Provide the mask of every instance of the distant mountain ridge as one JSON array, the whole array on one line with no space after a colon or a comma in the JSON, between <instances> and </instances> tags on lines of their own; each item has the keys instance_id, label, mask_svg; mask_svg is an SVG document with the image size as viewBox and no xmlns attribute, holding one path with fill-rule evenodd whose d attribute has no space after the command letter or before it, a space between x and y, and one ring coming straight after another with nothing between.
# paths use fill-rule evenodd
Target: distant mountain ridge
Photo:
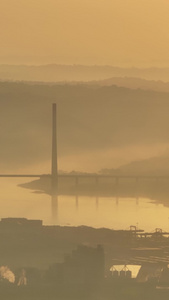
<instances>
[{"instance_id":1,"label":"distant mountain ridge","mask_svg":"<svg viewBox=\"0 0 169 300\"><path fill-rule=\"evenodd\" d=\"M93 81L89 83L91 84L95 84L101 86L110 86L115 85L119 87L123 87L132 89L136 89L151 90L159 92L169 92L169 82L164 82L160 80L157 81L153 80L147 80L139 78L121 77L113 77L111 78L99 81Z\"/></svg>"},{"instance_id":2,"label":"distant mountain ridge","mask_svg":"<svg viewBox=\"0 0 169 300\"><path fill-rule=\"evenodd\" d=\"M55 82L53 81L48 82L38 81L28 81L24 80L20 81L10 80L4 80L0 79L1 84L2 83L18 83L20 82L24 84L31 85L42 86L40 85L53 86L73 86L78 88L78 86L87 86L95 88L104 87L116 87L129 89L138 90L153 91L165 93L169 93L169 82L164 82L160 80L157 81L153 80L147 80L139 78L121 77L112 77L112 78L96 81L98 80L86 81L88 82L82 81L66 81L68 82L60 81Z\"/></svg>"},{"instance_id":3,"label":"distant mountain ridge","mask_svg":"<svg viewBox=\"0 0 169 300\"><path fill-rule=\"evenodd\" d=\"M95 65L91 66L77 65L59 65L55 64L34 66L22 65L7 65L3 64L5 65L0 65L0 80L8 80L31 81L53 82L62 81L82 81L101 80L113 77L121 77L140 78L148 80L156 80L169 81L169 68L146 68L142 69L136 68L124 68L109 66L99 66Z\"/></svg>"},{"instance_id":4,"label":"distant mountain ridge","mask_svg":"<svg viewBox=\"0 0 169 300\"><path fill-rule=\"evenodd\" d=\"M35 163L40 164L46 160L47 164L51 157L51 104L57 101L58 109L58 144L59 168L67 170L79 170L88 172L88 167L94 171L108 166L113 167L121 164L121 157L124 163L142 157L142 149L150 154L147 157L154 156L153 149L159 145L164 149L169 142L169 97L168 93L164 93L151 91L128 89L123 87L111 86L106 86L102 87L98 86L80 85L51 85L2 82L0 82L0 110L1 114L0 123L0 133L1 143L0 152L1 172L8 172L9 168L11 173L22 166L26 167ZM65 165L70 162L70 167L66 169ZM134 156L138 150L141 154Z\"/></svg>"}]
</instances>

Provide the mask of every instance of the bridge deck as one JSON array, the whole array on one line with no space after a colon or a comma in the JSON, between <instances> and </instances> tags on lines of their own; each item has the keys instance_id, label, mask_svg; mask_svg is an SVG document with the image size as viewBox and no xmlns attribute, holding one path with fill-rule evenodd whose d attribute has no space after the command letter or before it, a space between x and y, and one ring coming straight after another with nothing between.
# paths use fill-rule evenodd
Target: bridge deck
<instances>
[{"instance_id":1,"label":"bridge deck","mask_svg":"<svg viewBox=\"0 0 169 300\"><path fill-rule=\"evenodd\" d=\"M124 179L169 179L169 175L131 175L109 175L91 174L58 174L57 177L60 178L62 177L67 178L104 178ZM0 174L0 177L31 177L35 178L46 177L50 177L53 175L49 174Z\"/></svg>"}]
</instances>

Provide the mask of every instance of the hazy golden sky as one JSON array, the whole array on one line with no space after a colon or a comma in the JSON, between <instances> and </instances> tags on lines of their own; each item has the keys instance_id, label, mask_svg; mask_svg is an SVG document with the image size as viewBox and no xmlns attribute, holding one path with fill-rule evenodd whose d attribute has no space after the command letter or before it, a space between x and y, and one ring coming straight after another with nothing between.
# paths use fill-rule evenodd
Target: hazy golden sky
<instances>
[{"instance_id":1,"label":"hazy golden sky","mask_svg":"<svg viewBox=\"0 0 169 300\"><path fill-rule=\"evenodd\" d=\"M169 44L169 0L0 0L0 36L1 40L0 53L0 63L50 63L101 64L108 64L124 66L150 66L154 65L169 66L169 56L168 52Z\"/></svg>"}]
</instances>

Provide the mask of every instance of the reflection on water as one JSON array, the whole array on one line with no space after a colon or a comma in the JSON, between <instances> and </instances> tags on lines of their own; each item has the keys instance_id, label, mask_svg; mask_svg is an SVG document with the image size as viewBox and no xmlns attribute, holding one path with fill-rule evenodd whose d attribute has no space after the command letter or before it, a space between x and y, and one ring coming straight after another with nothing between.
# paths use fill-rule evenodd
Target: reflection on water
<instances>
[{"instance_id":1,"label":"reflection on water","mask_svg":"<svg viewBox=\"0 0 169 300\"><path fill-rule=\"evenodd\" d=\"M51 214L53 223L55 223L55 220L59 219L58 218L58 197L57 195L53 195L51 198Z\"/></svg>"},{"instance_id":2,"label":"reflection on water","mask_svg":"<svg viewBox=\"0 0 169 300\"><path fill-rule=\"evenodd\" d=\"M42 219L46 225L52 224L77 226L82 225L97 227L104 227L116 229L129 229L129 225L135 225L144 230L151 231L157 227L167 231L169 231L169 208L151 201L147 198L134 198L100 197L70 196L55 196L51 199L50 195L34 193L32 191L20 188L16 184L24 183L26 179L8 179L0 178L0 188L1 192L0 201L1 208L0 213L0 218L9 217L25 217L31 219Z\"/></svg>"}]
</instances>

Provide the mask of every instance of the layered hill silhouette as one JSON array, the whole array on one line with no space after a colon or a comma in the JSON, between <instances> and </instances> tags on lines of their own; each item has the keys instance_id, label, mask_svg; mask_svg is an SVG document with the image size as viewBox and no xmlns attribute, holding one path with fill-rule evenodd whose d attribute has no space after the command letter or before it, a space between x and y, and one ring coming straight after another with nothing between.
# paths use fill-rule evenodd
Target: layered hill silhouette
<instances>
[{"instance_id":1,"label":"layered hill silhouette","mask_svg":"<svg viewBox=\"0 0 169 300\"><path fill-rule=\"evenodd\" d=\"M5 65L0 65L0 80L8 80L31 81L54 82L63 81L67 82L74 81L82 81L101 80L113 77L121 77L140 78L148 80L156 80L169 81L169 68L134 68L123 68L111 66L99 66L95 65L91 66L77 65L59 65L55 64L34 66L22 65L7 65L3 64Z\"/></svg>"},{"instance_id":2,"label":"layered hill silhouette","mask_svg":"<svg viewBox=\"0 0 169 300\"><path fill-rule=\"evenodd\" d=\"M152 158L136 161L134 161L128 164L123 165L118 168L114 169L115 168L109 169L103 169L99 172L102 174L106 174L125 175L147 176L169 176L169 153L167 154L155 157L150 157Z\"/></svg>"},{"instance_id":3,"label":"layered hill silhouette","mask_svg":"<svg viewBox=\"0 0 169 300\"><path fill-rule=\"evenodd\" d=\"M164 82L160 80L157 81L153 80L147 80L139 78L121 77L113 77L111 78L99 81L93 81L89 83L92 84L96 84L100 86L110 86L114 85L119 87L123 87L127 88L134 89L151 90L161 92L169 92L169 82Z\"/></svg>"},{"instance_id":4,"label":"layered hill silhouette","mask_svg":"<svg viewBox=\"0 0 169 300\"><path fill-rule=\"evenodd\" d=\"M1 167L1 172L4 170L17 170L22 166L27 166L35 162L38 163L49 160L51 155L51 104L56 101L58 105L58 153L59 157L68 157L73 155L75 160L78 155L82 161L86 158L91 157L91 162L97 155L98 166L98 170L106 167L105 160L108 159L108 165L113 168L116 158L113 154L122 151L122 155L128 159L129 154L126 150L126 147L155 147L158 145L168 144L169 140L169 120L168 116L169 108L169 94L160 92L140 90L135 90L114 86L101 87L96 85L92 86L87 85L70 86L72 85L52 85L0 82L0 110L1 114L0 123L0 131L1 145L0 149ZM107 159L107 152L109 152L109 156Z\"/></svg>"}]
</instances>

